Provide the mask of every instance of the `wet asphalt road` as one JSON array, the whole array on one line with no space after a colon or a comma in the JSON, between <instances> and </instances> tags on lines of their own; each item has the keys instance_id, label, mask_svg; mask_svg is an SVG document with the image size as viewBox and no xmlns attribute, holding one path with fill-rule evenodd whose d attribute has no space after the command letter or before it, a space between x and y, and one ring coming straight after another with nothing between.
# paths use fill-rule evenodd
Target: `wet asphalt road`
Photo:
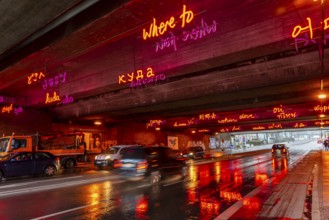
<instances>
[{"instance_id":1,"label":"wet asphalt road","mask_svg":"<svg viewBox=\"0 0 329 220\"><path fill-rule=\"evenodd\" d=\"M80 219L158 219L214 219L249 193L274 176L284 177L293 164L295 160L313 147L318 149L318 145L312 143L291 147L291 159L272 159L270 152L249 156L237 156L228 160L200 160L189 163L189 172L187 180L182 181L179 175L163 181L160 185L154 186L139 182L127 182L119 178L114 171L106 170L91 170L84 172L58 175L51 178L28 178L7 181L0 184L0 219L4 220L9 219ZM258 198L244 201L244 211L234 215L235 219L252 219L260 209L262 201Z\"/></svg>"}]
</instances>

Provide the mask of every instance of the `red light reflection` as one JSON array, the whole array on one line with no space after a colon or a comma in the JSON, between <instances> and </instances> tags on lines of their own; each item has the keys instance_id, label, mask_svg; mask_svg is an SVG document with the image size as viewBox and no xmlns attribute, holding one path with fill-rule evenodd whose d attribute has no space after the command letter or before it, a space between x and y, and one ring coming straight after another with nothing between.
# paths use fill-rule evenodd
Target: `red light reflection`
<instances>
[{"instance_id":1,"label":"red light reflection","mask_svg":"<svg viewBox=\"0 0 329 220\"><path fill-rule=\"evenodd\" d=\"M261 203L259 198L244 198L242 202L243 202L243 206L248 209L251 210L259 210L261 207Z\"/></svg>"},{"instance_id":2,"label":"red light reflection","mask_svg":"<svg viewBox=\"0 0 329 220\"><path fill-rule=\"evenodd\" d=\"M148 210L148 199L144 196L138 201L137 202L135 210L136 211L136 215L138 218L142 218L146 216L145 215Z\"/></svg>"}]
</instances>

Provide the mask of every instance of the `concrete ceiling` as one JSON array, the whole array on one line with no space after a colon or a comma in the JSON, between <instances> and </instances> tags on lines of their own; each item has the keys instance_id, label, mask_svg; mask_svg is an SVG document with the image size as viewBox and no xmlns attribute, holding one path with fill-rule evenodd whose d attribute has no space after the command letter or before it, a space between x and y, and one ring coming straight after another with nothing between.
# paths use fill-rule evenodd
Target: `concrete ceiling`
<instances>
[{"instance_id":1,"label":"concrete ceiling","mask_svg":"<svg viewBox=\"0 0 329 220\"><path fill-rule=\"evenodd\" d=\"M320 2L301 0L232 0L228 1L208 0L203 1L167 0L158 1L148 0L85 1L71 0L36 2L25 0L3 1L0 11L2 18L0 22L1 31L0 48L0 93L6 102L25 108L36 108L42 111L49 111L53 116L55 122L90 124L99 118L107 127L131 122L146 123L150 120L161 119L171 123L187 120L208 113L213 113L227 115L239 112L252 112L259 115L265 109L272 109L276 106L293 107L302 111L311 110L318 102L316 96L322 78L325 88L329 85L328 52L324 50L324 56L319 55L322 32L317 27L322 19ZM160 36L143 40L142 29L148 31L154 17L158 25L162 22L169 21L171 15L175 20L176 27ZM145 77L150 67L155 75L152 83L131 88L130 83L119 83L121 77L127 81L132 73L143 73ZM247 122L250 124L275 123L294 121L318 121L317 111L293 119L261 118ZM308 34L303 32L299 37L301 41L297 44L290 34L296 25L307 26L306 16L312 18L314 29L314 38L308 41ZM184 28L180 27L184 3L187 9L194 13L193 21ZM195 127L209 129L213 131L224 126L216 120L212 123L200 123L183 129ZM52 97L55 91L60 98L61 102L45 103L46 97ZM202 36L195 33L201 30L206 30ZM327 11L328 3L322 8ZM70 100L74 103L63 103ZM321 57L324 61L321 67Z\"/></svg>"}]
</instances>

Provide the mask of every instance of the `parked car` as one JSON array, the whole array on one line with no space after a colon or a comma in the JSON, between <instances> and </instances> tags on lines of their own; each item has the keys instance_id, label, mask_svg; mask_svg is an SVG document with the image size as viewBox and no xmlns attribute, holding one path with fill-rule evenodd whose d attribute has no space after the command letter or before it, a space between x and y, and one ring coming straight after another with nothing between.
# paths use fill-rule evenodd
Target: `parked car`
<instances>
[{"instance_id":1,"label":"parked car","mask_svg":"<svg viewBox=\"0 0 329 220\"><path fill-rule=\"evenodd\" d=\"M205 154L203 148L200 146L193 146L195 147L190 147L186 149L183 153L183 157L190 159L204 158Z\"/></svg>"},{"instance_id":2,"label":"parked car","mask_svg":"<svg viewBox=\"0 0 329 220\"><path fill-rule=\"evenodd\" d=\"M173 150L168 147L161 146L159 147L145 147L139 146L137 147L133 147L127 148L122 151L121 165L119 170L119 174L124 178L130 180L145 180L152 184L158 183L160 180L170 176L171 175L179 174L183 178L185 178L187 174L187 167L185 161L180 159L176 158L176 154Z\"/></svg>"},{"instance_id":3,"label":"parked car","mask_svg":"<svg viewBox=\"0 0 329 220\"><path fill-rule=\"evenodd\" d=\"M106 150L105 152L95 156L94 165L100 169L104 168L105 167L112 168L116 168L116 164L121 157L122 152L121 154L122 149L133 146L138 146L136 145L115 145L117 146L113 146Z\"/></svg>"},{"instance_id":4,"label":"parked car","mask_svg":"<svg viewBox=\"0 0 329 220\"><path fill-rule=\"evenodd\" d=\"M289 147L285 144L274 144L272 147L272 157L288 157L290 156Z\"/></svg>"},{"instance_id":5,"label":"parked car","mask_svg":"<svg viewBox=\"0 0 329 220\"><path fill-rule=\"evenodd\" d=\"M9 177L22 176L26 176L43 174L47 176L51 176L55 174L60 168L60 159L52 154L48 152L43 152L40 151L36 152L16 152L10 153L1 158L0 159L0 179Z\"/></svg>"}]
</instances>

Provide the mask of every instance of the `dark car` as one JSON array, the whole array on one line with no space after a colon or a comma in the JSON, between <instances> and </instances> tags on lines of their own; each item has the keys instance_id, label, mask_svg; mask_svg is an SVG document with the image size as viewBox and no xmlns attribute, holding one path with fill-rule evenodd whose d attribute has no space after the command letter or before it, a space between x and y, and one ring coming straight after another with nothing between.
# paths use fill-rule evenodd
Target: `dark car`
<instances>
[{"instance_id":1,"label":"dark car","mask_svg":"<svg viewBox=\"0 0 329 220\"><path fill-rule=\"evenodd\" d=\"M176 158L176 154L173 150L168 147L160 146L162 147L144 147L140 146L138 147L132 147L123 149L122 153L121 164L119 171L119 174L123 177L127 179L134 180L139 180L143 179L148 181L152 184L158 183L162 179L170 176L171 175L178 174L184 178L187 174L187 167L185 161L180 159Z\"/></svg>"},{"instance_id":2,"label":"dark car","mask_svg":"<svg viewBox=\"0 0 329 220\"><path fill-rule=\"evenodd\" d=\"M203 148L200 146L193 146L195 147L190 147L185 150L184 149L183 156L184 157L190 159L204 158L205 154Z\"/></svg>"},{"instance_id":3,"label":"dark car","mask_svg":"<svg viewBox=\"0 0 329 220\"><path fill-rule=\"evenodd\" d=\"M60 162L59 158L48 152L13 152L15 153L10 153L1 158L0 159L0 180L3 178L21 176L26 176L43 174L47 176L51 176L55 174L60 168Z\"/></svg>"},{"instance_id":4,"label":"dark car","mask_svg":"<svg viewBox=\"0 0 329 220\"><path fill-rule=\"evenodd\" d=\"M290 155L289 149L287 145L285 144L274 144L272 147L272 157L289 157Z\"/></svg>"}]
</instances>

